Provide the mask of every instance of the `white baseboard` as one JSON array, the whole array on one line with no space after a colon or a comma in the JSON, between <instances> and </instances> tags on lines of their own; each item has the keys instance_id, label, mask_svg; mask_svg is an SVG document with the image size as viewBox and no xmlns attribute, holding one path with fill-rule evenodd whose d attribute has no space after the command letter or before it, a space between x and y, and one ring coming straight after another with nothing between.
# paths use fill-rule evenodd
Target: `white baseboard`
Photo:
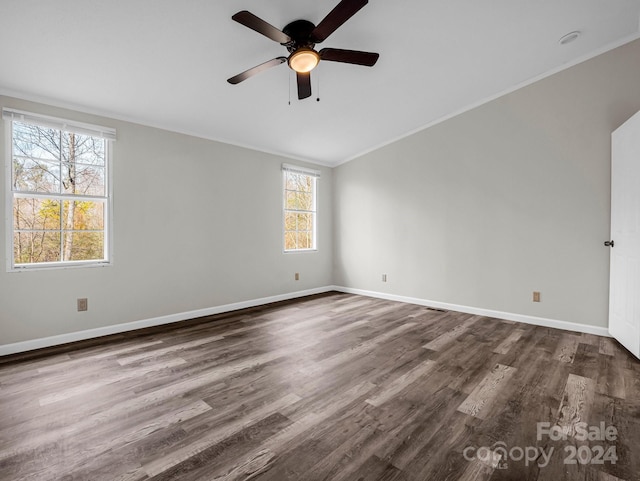
<instances>
[{"instance_id":1,"label":"white baseboard","mask_svg":"<svg viewBox=\"0 0 640 481\"><path fill-rule=\"evenodd\" d=\"M333 290L341 292L366 296L420 305L433 308L448 310L496 318L540 326L560 329L602 336L611 337L607 328L558 320L492 310L440 302L410 297L372 291L337 286L333 286Z\"/></svg>"},{"instance_id":2,"label":"white baseboard","mask_svg":"<svg viewBox=\"0 0 640 481\"><path fill-rule=\"evenodd\" d=\"M610 337L607 328L531 316L472 307L391 294L339 286L325 286L317 288L250 300L153 318L108 326L65 334L8 344L0 345L0 356L7 355L115 334L156 326L253 307L280 301L333 291L348 293L419 305L440 309L455 311L542 326Z\"/></svg>"},{"instance_id":3,"label":"white baseboard","mask_svg":"<svg viewBox=\"0 0 640 481\"><path fill-rule=\"evenodd\" d=\"M151 327L168 324L191 319L223 313L306 296L323 293L333 290L333 285L278 295L196 310L178 313L159 317L102 327L65 334L8 344L0 345L0 356L2 356L84 340Z\"/></svg>"}]
</instances>

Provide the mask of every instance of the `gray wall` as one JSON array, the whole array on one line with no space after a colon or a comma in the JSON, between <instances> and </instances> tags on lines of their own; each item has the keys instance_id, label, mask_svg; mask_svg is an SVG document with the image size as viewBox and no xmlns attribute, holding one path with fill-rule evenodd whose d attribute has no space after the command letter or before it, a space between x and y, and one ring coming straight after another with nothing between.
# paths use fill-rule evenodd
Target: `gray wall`
<instances>
[{"instance_id":1,"label":"gray wall","mask_svg":"<svg viewBox=\"0 0 640 481\"><path fill-rule=\"evenodd\" d=\"M319 187L319 252L283 254L281 236L282 180L280 167L283 162L304 165L300 162L250 150L129 123L91 116L0 96L1 106L115 127L119 138L113 145L114 245L114 265L102 268L57 269L15 273L6 271L6 238L4 221L0 238L0 345L195 310L330 285L332 281L332 169L313 167L322 171ZM5 213L6 192L5 171L3 167L0 172L0 212ZM75 312L78 297L89 297L89 312ZM7 148L2 134L0 144L3 166ZM294 272L300 272L300 281L294 281Z\"/></svg>"},{"instance_id":2,"label":"gray wall","mask_svg":"<svg viewBox=\"0 0 640 481\"><path fill-rule=\"evenodd\" d=\"M610 205L610 133L640 108L640 41L636 41L540 81L338 167L334 171L334 199L335 283L342 286L479 308L599 326L607 326L609 251L601 244L609 237ZM541 292L542 303L531 302L533 290ZM388 274L388 283L381 283L382 273Z\"/></svg>"}]
</instances>

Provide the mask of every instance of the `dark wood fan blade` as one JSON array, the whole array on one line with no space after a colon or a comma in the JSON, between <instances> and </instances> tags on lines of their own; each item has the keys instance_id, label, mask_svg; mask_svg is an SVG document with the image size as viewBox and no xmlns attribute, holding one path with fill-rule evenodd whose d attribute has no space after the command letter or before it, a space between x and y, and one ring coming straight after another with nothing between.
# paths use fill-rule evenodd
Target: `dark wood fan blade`
<instances>
[{"instance_id":1,"label":"dark wood fan blade","mask_svg":"<svg viewBox=\"0 0 640 481\"><path fill-rule=\"evenodd\" d=\"M350 50L327 48L320 50L319 54L322 60L333 61L367 66L371 67L376 63L379 57L378 53Z\"/></svg>"},{"instance_id":2,"label":"dark wood fan blade","mask_svg":"<svg viewBox=\"0 0 640 481\"><path fill-rule=\"evenodd\" d=\"M315 28L311 34L311 38L315 43L319 43L325 40L337 29L362 8L368 3L368 0L342 0Z\"/></svg>"},{"instance_id":3,"label":"dark wood fan blade","mask_svg":"<svg viewBox=\"0 0 640 481\"><path fill-rule=\"evenodd\" d=\"M289 43L292 39L287 35L275 27L246 10L245 11L241 11L232 16L232 19L241 24L281 44Z\"/></svg>"},{"instance_id":4,"label":"dark wood fan blade","mask_svg":"<svg viewBox=\"0 0 640 481\"><path fill-rule=\"evenodd\" d=\"M237 84L263 71L281 64L287 61L286 57L277 57L245 71L227 80L230 84Z\"/></svg>"},{"instance_id":5,"label":"dark wood fan blade","mask_svg":"<svg viewBox=\"0 0 640 481\"><path fill-rule=\"evenodd\" d=\"M312 93L311 86L310 72L306 73L297 73L298 98L301 100L310 97Z\"/></svg>"}]
</instances>

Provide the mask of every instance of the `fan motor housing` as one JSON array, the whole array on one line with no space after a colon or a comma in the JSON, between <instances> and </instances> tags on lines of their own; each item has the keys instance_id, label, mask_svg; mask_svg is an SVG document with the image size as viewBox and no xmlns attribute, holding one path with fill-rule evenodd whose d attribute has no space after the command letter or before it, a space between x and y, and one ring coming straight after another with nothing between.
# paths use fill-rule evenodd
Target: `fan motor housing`
<instances>
[{"instance_id":1,"label":"fan motor housing","mask_svg":"<svg viewBox=\"0 0 640 481\"><path fill-rule=\"evenodd\" d=\"M302 47L313 49L315 44L311 39L311 32L315 29L315 25L311 22L306 20L297 20L290 23L283 28L282 32L291 37L292 41L287 43L283 44L291 54Z\"/></svg>"}]
</instances>

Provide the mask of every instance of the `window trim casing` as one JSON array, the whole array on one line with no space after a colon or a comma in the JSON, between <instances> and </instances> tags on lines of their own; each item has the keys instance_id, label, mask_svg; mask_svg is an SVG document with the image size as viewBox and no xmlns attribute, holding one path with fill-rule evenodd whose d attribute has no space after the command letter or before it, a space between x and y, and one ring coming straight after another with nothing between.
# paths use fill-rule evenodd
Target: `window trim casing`
<instances>
[{"instance_id":1,"label":"window trim casing","mask_svg":"<svg viewBox=\"0 0 640 481\"><path fill-rule=\"evenodd\" d=\"M282 184L281 191L282 207L281 214L281 232L282 252L285 254L297 254L318 252L319 248L319 239L317 233L319 210L319 191L318 186L321 175L320 171L291 164L283 163L281 170L281 180ZM314 179L313 193L314 197L314 206L313 241L314 247L305 249L286 249L285 241L286 223L286 194L286 172L292 172L313 177Z\"/></svg>"},{"instance_id":2,"label":"window trim casing","mask_svg":"<svg viewBox=\"0 0 640 481\"><path fill-rule=\"evenodd\" d=\"M40 270L65 269L96 267L107 267L113 265L113 174L112 144L116 139L116 129L23 111L7 108L2 108L2 118L5 123L4 128L5 150L5 213L4 224L6 232L5 243L6 247L5 258L6 272L24 272ZM13 121L32 124L101 138L105 140L105 173L106 191L104 225L104 259L96 260L85 260L46 262L16 265L14 261L13 243L14 239L13 216L13 207L14 193L12 184L13 174Z\"/></svg>"}]
</instances>

